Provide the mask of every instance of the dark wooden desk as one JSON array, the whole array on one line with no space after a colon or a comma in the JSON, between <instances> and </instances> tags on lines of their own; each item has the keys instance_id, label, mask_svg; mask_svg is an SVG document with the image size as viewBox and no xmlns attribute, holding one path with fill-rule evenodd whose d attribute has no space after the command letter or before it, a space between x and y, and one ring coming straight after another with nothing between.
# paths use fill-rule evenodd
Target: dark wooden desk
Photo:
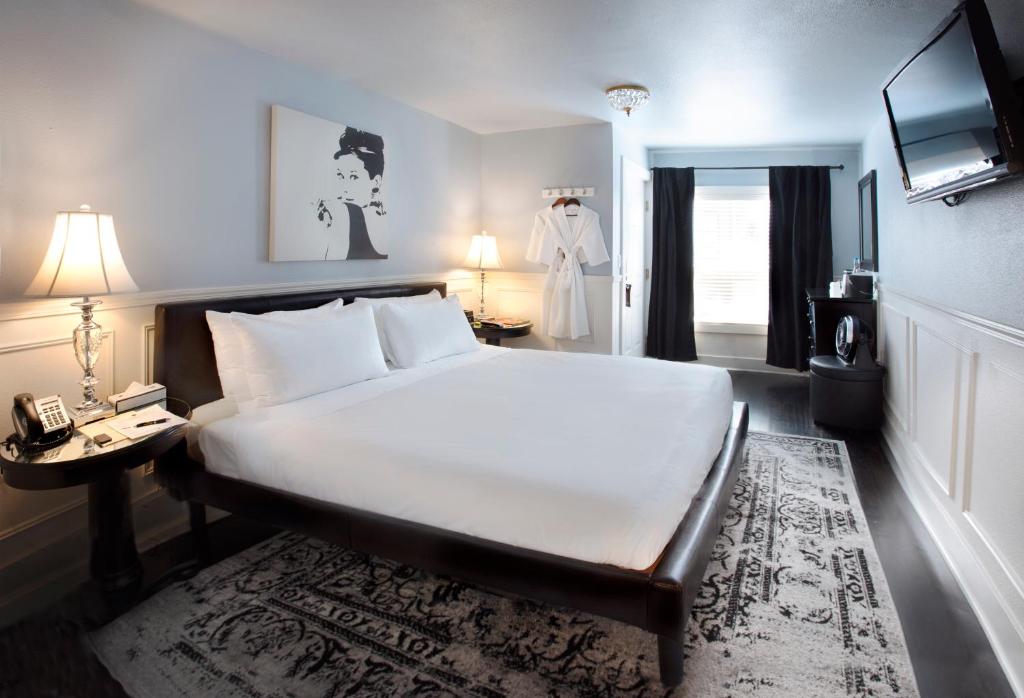
<instances>
[{"instance_id":1,"label":"dark wooden desk","mask_svg":"<svg viewBox=\"0 0 1024 698\"><path fill-rule=\"evenodd\" d=\"M807 289L810 351L809 356L826 355L836 355L835 338L836 328L841 318L846 315L855 315L872 330L872 339L871 346L872 356L877 359L877 343L875 339L877 324L875 300L870 298L830 298L827 289Z\"/></svg>"}]
</instances>

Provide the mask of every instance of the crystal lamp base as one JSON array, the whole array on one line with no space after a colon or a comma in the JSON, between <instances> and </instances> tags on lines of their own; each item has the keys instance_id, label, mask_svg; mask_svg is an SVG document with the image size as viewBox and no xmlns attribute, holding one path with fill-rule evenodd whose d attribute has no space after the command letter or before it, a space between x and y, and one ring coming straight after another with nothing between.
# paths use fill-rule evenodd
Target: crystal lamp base
<instances>
[{"instance_id":1,"label":"crystal lamp base","mask_svg":"<svg viewBox=\"0 0 1024 698\"><path fill-rule=\"evenodd\" d=\"M94 370L99 358L102 339L102 327L93 320L93 308L102 302L85 297L82 301L71 304L81 309L82 321L73 331L73 342L76 358L83 370L83 377L80 383L83 388L83 401L74 407L76 413L84 415L104 412L107 405L96 398L95 386L100 382L95 375Z\"/></svg>"}]
</instances>

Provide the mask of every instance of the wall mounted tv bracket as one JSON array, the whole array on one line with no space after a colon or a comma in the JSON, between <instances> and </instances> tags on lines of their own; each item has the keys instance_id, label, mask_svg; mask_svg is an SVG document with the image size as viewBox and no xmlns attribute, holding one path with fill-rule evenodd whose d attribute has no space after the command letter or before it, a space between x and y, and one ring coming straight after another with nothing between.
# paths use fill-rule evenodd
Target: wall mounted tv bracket
<instances>
[{"instance_id":1,"label":"wall mounted tv bracket","mask_svg":"<svg viewBox=\"0 0 1024 698\"><path fill-rule=\"evenodd\" d=\"M969 191L965 191L941 198L942 202L949 207L955 207L966 201L971 192ZM1018 107L1023 117L1024 115L1024 76L1013 81L1013 88L1018 100Z\"/></svg>"}]
</instances>

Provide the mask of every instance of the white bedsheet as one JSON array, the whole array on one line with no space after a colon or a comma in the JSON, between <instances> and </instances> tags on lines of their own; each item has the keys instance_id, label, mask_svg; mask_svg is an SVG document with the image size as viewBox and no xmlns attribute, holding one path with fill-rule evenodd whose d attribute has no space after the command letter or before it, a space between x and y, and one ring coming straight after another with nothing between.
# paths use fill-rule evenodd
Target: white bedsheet
<instances>
[{"instance_id":1,"label":"white bedsheet","mask_svg":"<svg viewBox=\"0 0 1024 698\"><path fill-rule=\"evenodd\" d=\"M209 470L229 477L534 550L632 569L646 569L656 562L716 458L731 418L732 386L726 370L637 358L488 348L304 399L215 421L200 429L198 442Z\"/></svg>"}]
</instances>

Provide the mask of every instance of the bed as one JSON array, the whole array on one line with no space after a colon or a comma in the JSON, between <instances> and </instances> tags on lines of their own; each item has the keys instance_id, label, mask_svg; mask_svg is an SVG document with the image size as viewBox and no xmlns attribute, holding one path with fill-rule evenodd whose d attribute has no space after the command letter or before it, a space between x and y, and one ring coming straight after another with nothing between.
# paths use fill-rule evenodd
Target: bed
<instances>
[{"instance_id":1,"label":"bed","mask_svg":"<svg viewBox=\"0 0 1024 698\"><path fill-rule=\"evenodd\" d=\"M671 687L683 681L683 631L735 482L747 429L747 405L732 402L731 384L722 370L634 358L568 354L491 347L391 373L385 377L260 410L236 413L224 405L205 310L257 313L311 308L337 298L404 296L447 290L441 282L165 304L156 308L155 379L203 416L189 448L182 445L157 463L157 478L174 498L189 502L193 533L201 551L205 545L205 505L501 591L587 611L635 625L657 635L662 682Z\"/></svg>"}]
</instances>

